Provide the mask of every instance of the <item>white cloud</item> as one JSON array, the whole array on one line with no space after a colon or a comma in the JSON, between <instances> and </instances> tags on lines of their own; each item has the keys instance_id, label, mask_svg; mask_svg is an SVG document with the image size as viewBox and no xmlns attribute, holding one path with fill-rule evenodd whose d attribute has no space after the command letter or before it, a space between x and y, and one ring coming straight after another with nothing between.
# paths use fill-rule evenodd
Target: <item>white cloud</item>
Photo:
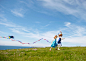
<instances>
[{"instance_id":1,"label":"white cloud","mask_svg":"<svg viewBox=\"0 0 86 61\"><path fill-rule=\"evenodd\" d=\"M20 3L22 3L27 4L25 5L31 8L34 8L32 7L34 3L32 0L27 0L25 1L20 1Z\"/></svg>"},{"instance_id":2,"label":"white cloud","mask_svg":"<svg viewBox=\"0 0 86 61\"><path fill-rule=\"evenodd\" d=\"M68 42L72 44L72 43L76 44L80 44L86 46L86 36L79 36L81 37L76 37L66 38L61 42Z\"/></svg>"},{"instance_id":3,"label":"white cloud","mask_svg":"<svg viewBox=\"0 0 86 61\"><path fill-rule=\"evenodd\" d=\"M72 37L80 37L85 35L86 33L86 27L84 25L83 27L78 25L73 24L69 22L65 22L64 24L66 24L64 25L68 27L65 29L68 33L66 33Z\"/></svg>"},{"instance_id":4,"label":"white cloud","mask_svg":"<svg viewBox=\"0 0 86 61\"><path fill-rule=\"evenodd\" d=\"M5 9L7 9L5 7L0 4L1 7Z\"/></svg>"},{"instance_id":5,"label":"white cloud","mask_svg":"<svg viewBox=\"0 0 86 61\"><path fill-rule=\"evenodd\" d=\"M47 24L41 27L41 29L43 29L51 24Z\"/></svg>"},{"instance_id":6,"label":"white cloud","mask_svg":"<svg viewBox=\"0 0 86 61\"><path fill-rule=\"evenodd\" d=\"M2 25L4 25L8 27L18 27L14 24L9 22L10 23L6 22L8 23L3 22L5 23L1 22L0 23Z\"/></svg>"},{"instance_id":7,"label":"white cloud","mask_svg":"<svg viewBox=\"0 0 86 61\"><path fill-rule=\"evenodd\" d=\"M6 32L0 31L0 33L5 34L6 34Z\"/></svg>"},{"instance_id":8,"label":"white cloud","mask_svg":"<svg viewBox=\"0 0 86 61\"><path fill-rule=\"evenodd\" d=\"M21 30L14 28L10 29L13 30L11 31L22 35L26 37L39 39L42 38L44 38L48 40L52 41L53 37L57 34L58 34L59 31L48 31L44 33L41 33L37 32L39 33L34 33L30 31L30 32L27 33L23 31L19 31Z\"/></svg>"},{"instance_id":9,"label":"white cloud","mask_svg":"<svg viewBox=\"0 0 86 61\"><path fill-rule=\"evenodd\" d=\"M70 27L68 26L72 23L68 22L65 22L65 26Z\"/></svg>"},{"instance_id":10,"label":"white cloud","mask_svg":"<svg viewBox=\"0 0 86 61\"><path fill-rule=\"evenodd\" d=\"M45 25L47 26L51 25L49 24Z\"/></svg>"},{"instance_id":11,"label":"white cloud","mask_svg":"<svg viewBox=\"0 0 86 61\"><path fill-rule=\"evenodd\" d=\"M9 40L5 41L0 40L0 45L4 45L15 46L22 46L22 44L21 44L16 41L7 41Z\"/></svg>"},{"instance_id":12,"label":"white cloud","mask_svg":"<svg viewBox=\"0 0 86 61\"><path fill-rule=\"evenodd\" d=\"M17 16L23 17L24 15L17 10L11 10L11 12Z\"/></svg>"},{"instance_id":13,"label":"white cloud","mask_svg":"<svg viewBox=\"0 0 86 61\"><path fill-rule=\"evenodd\" d=\"M7 20L2 13L1 15L0 13L0 20L3 21L7 21Z\"/></svg>"},{"instance_id":14,"label":"white cloud","mask_svg":"<svg viewBox=\"0 0 86 61\"><path fill-rule=\"evenodd\" d=\"M81 1L77 0L37 0L41 2L43 6L54 11L58 11L63 13L67 15L72 15L76 17L81 18L86 20L86 16L85 18L86 14L86 1L85 0Z\"/></svg>"},{"instance_id":15,"label":"white cloud","mask_svg":"<svg viewBox=\"0 0 86 61\"><path fill-rule=\"evenodd\" d=\"M37 21L36 23L41 23Z\"/></svg>"}]
</instances>

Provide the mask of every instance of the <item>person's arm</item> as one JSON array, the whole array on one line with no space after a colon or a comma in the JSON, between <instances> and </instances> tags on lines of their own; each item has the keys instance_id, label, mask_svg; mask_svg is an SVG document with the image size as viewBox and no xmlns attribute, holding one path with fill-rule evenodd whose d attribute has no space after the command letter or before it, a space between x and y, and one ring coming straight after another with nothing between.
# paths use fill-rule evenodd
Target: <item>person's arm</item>
<instances>
[{"instance_id":1,"label":"person's arm","mask_svg":"<svg viewBox=\"0 0 86 61\"><path fill-rule=\"evenodd\" d=\"M60 33L62 34L61 30Z\"/></svg>"},{"instance_id":2,"label":"person's arm","mask_svg":"<svg viewBox=\"0 0 86 61\"><path fill-rule=\"evenodd\" d=\"M50 42L52 43L54 40L54 39Z\"/></svg>"},{"instance_id":3,"label":"person's arm","mask_svg":"<svg viewBox=\"0 0 86 61\"><path fill-rule=\"evenodd\" d=\"M61 38L61 40L65 39L66 38Z\"/></svg>"}]
</instances>

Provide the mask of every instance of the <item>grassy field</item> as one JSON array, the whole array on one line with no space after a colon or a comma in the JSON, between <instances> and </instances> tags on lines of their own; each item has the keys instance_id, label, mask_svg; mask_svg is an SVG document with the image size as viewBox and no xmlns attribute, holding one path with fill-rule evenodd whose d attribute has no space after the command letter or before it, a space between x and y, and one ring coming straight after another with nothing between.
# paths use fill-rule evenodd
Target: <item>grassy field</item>
<instances>
[{"instance_id":1,"label":"grassy field","mask_svg":"<svg viewBox=\"0 0 86 61\"><path fill-rule=\"evenodd\" d=\"M61 50L59 51L54 49L54 48L50 51L49 52L49 47L45 47L47 48L36 48L37 50L32 50L35 49L35 48L31 48L19 49L14 49L4 50L0 50L0 61L86 61L86 47L61 47Z\"/></svg>"}]
</instances>

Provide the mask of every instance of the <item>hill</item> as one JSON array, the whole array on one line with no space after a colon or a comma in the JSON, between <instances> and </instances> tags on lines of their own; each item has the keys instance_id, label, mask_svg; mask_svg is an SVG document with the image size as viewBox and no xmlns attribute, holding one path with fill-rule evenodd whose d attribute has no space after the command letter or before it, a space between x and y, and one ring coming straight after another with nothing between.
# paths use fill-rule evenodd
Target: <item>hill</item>
<instances>
[{"instance_id":1,"label":"hill","mask_svg":"<svg viewBox=\"0 0 86 61\"><path fill-rule=\"evenodd\" d=\"M32 48L18 49L12 49L4 50L0 50L0 61L86 61L86 47L61 47L61 50L59 51L54 49L54 48L50 51L49 52L49 47L45 47L47 48Z\"/></svg>"}]
</instances>

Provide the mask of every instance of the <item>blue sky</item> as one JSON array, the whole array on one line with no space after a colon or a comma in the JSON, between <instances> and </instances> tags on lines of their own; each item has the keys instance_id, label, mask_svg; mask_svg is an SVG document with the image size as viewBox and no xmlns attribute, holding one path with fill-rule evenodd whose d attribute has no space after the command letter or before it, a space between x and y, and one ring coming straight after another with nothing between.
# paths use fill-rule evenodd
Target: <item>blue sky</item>
<instances>
[{"instance_id":1,"label":"blue sky","mask_svg":"<svg viewBox=\"0 0 86 61\"><path fill-rule=\"evenodd\" d=\"M58 35L59 32L62 31L64 40L62 40L62 45L65 46L86 46L86 1L84 0L7 0L9 1L5 0L0 0L0 36L7 36L5 37L13 35L15 40L19 40L26 43L31 43L38 40L42 38L46 39L50 41L52 41L54 36L57 35ZM0 45L5 45L22 46L33 46L50 47L51 44L46 42L45 40L42 40L34 44L29 45L27 44L24 45L19 43L20 42L14 41L10 41L12 40L0 38Z\"/></svg>"}]
</instances>

